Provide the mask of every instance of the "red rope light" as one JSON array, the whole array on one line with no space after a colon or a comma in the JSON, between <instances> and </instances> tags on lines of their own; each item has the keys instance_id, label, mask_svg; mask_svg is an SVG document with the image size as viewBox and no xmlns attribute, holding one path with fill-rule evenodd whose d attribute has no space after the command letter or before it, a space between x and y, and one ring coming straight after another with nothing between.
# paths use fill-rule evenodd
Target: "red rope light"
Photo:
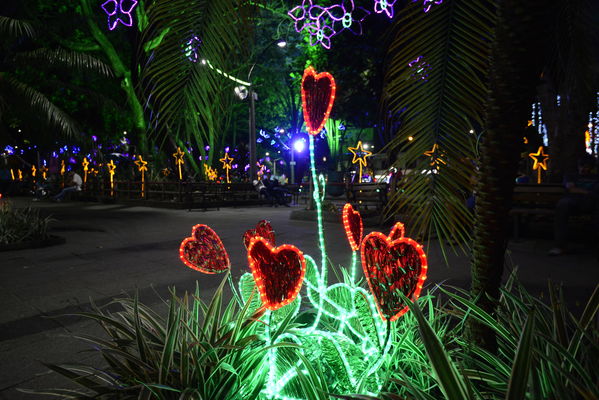
<instances>
[{"instance_id":1,"label":"red rope light","mask_svg":"<svg viewBox=\"0 0 599 400\"><path fill-rule=\"evenodd\" d=\"M361 216L359 212L354 210L352 204L346 203L343 209L342 218L345 232L352 250L355 251L359 250L363 235L364 228L363 227L363 222Z\"/></svg>"},{"instance_id":2,"label":"red rope light","mask_svg":"<svg viewBox=\"0 0 599 400\"><path fill-rule=\"evenodd\" d=\"M399 223L394 226L389 237L379 232L373 232L366 236L362 242L361 249L361 258L364 272L371 291L375 298L380 315L383 320L395 321L407 312L409 308L403 301L399 292L414 302L419 297L425 280L428 267L426 255L421 245L412 239L404 237L403 224Z\"/></svg>"},{"instance_id":3,"label":"red rope light","mask_svg":"<svg viewBox=\"0 0 599 400\"><path fill-rule=\"evenodd\" d=\"M192 236L184 239L181 244L179 250L179 255L182 262L188 267L201 272L209 274L221 273L230 268L230 260L227 252L219 236L207 225L199 224L192 227Z\"/></svg>"},{"instance_id":4,"label":"red rope light","mask_svg":"<svg viewBox=\"0 0 599 400\"><path fill-rule=\"evenodd\" d=\"M250 242L252 238L257 236L262 237L268 241L272 246L276 245L275 240L275 232L271 225L269 221L265 220L260 220L257 225L255 229L248 230L244 233L243 238L243 242L246 249L249 247Z\"/></svg>"},{"instance_id":5,"label":"red rope light","mask_svg":"<svg viewBox=\"0 0 599 400\"><path fill-rule=\"evenodd\" d=\"M294 246L287 244L274 248L266 239L260 237L252 237L248 249L248 260L253 277L260 294L263 305L270 310L276 310L290 303L297 297L302 285L306 269L306 263L302 252Z\"/></svg>"},{"instance_id":6,"label":"red rope light","mask_svg":"<svg viewBox=\"0 0 599 400\"><path fill-rule=\"evenodd\" d=\"M301 87L301 93L304 119L309 133L316 136L323 128L330 115L331 110L335 99L336 89L335 81L332 75L327 72L322 72L317 74L313 67L308 67L304 72Z\"/></svg>"}]
</instances>

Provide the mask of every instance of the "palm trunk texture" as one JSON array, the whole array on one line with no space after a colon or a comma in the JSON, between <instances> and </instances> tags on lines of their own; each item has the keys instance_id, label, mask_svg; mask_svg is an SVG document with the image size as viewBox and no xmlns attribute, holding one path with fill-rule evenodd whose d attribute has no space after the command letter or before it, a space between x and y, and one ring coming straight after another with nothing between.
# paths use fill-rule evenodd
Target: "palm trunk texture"
<instances>
[{"instance_id":1,"label":"palm trunk texture","mask_svg":"<svg viewBox=\"0 0 599 400\"><path fill-rule=\"evenodd\" d=\"M532 7L524 2L513 0L498 0L497 5L497 25L492 49L489 79L489 96L486 114L486 129L481 148L481 156L476 194L476 209L473 252L471 293L477 304L486 311L493 314L495 310L504 269L505 255L510 225L509 211L511 206L513 188L531 102L534 97L538 75L531 63L536 61L531 49L524 41L529 39L530 29L527 25L532 17L530 12ZM491 351L496 349L496 339L491 329L471 318L468 325L470 338L477 344Z\"/></svg>"}]
</instances>

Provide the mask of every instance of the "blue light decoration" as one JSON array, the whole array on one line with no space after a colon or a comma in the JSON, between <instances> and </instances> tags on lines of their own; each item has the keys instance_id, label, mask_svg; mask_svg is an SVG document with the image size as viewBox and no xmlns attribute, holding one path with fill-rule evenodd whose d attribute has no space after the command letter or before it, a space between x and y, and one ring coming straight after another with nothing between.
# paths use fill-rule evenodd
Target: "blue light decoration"
<instances>
[{"instance_id":1,"label":"blue light decoration","mask_svg":"<svg viewBox=\"0 0 599 400\"><path fill-rule=\"evenodd\" d=\"M202 40L196 35L192 35L190 39L185 43L184 53L188 60L194 63L197 63L199 59L199 52L202 45Z\"/></svg>"},{"instance_id":2,"label":"blue light decoration","mask_svg":"<svg viewBox=\"0 0 599 400\"><path fill-rule=\"evenodd\" d=\"M133 25L133 18L131 14L138 3L138 0L108 0L102 4L102 8L108 17L108 27L111 31L115 29L119 22L125 26L130 27Z\"/></svg>"},{"instance_id":3,"label":"blue light decoration","mask_svg":"<svg viewBox=\"0 0 599 400\"><path fill-rule=\"evenodd\" d=\"M12 146L8 145L6 147L5 145L4 152L9 155L15 154L14 153L14 148Z\"/></svg>"}]
</instances>

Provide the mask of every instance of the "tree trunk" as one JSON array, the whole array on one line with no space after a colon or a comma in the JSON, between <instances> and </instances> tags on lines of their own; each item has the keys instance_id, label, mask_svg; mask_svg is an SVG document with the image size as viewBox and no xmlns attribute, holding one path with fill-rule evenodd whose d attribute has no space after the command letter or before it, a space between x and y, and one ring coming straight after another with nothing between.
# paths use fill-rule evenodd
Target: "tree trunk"
<instances>
[{"instance_id":1,"label":"tree trunk","mask_svg":"<svg viewBox=\"0 0 599 400\"><path fill-rule=\"evenodd\" d=\"M481 148L481 156L476 194L476 210L473 252L471 293L477 305L487 312L494 314L496 307L504 266L504 259L510 225L509 212L511 205L513 188L531 103L534 99L535 87L538 75L531 64L534 60L533 50L523 42L530 34L531 7L525 2L514 0L498 0L497 5L497 24L494 42L492 46L491 65L489 76L489 97L486 114L486 128ZM493 352L497 345L493 330L471 318L468 323L470 337L477 344Z\"/></svg>"}]
</instances>

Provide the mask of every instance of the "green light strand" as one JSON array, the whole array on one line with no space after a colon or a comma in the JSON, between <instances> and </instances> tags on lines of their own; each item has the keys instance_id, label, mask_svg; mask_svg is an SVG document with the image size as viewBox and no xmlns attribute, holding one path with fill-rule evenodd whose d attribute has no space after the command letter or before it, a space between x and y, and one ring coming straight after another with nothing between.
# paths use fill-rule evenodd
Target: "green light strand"
<instances>
[{"instance_id":1,"label":"green light strand","mask_svg":"<svg viewBox=\"0 0 599 400\"><path fill-rule=\"evenodd\" d=\"M355 282L356 275L356 271L357 257L358 251L352 251L352 257L350 271L350 281L352 285L354 285L356 281Z\"/></svg>"}]
</instances>

